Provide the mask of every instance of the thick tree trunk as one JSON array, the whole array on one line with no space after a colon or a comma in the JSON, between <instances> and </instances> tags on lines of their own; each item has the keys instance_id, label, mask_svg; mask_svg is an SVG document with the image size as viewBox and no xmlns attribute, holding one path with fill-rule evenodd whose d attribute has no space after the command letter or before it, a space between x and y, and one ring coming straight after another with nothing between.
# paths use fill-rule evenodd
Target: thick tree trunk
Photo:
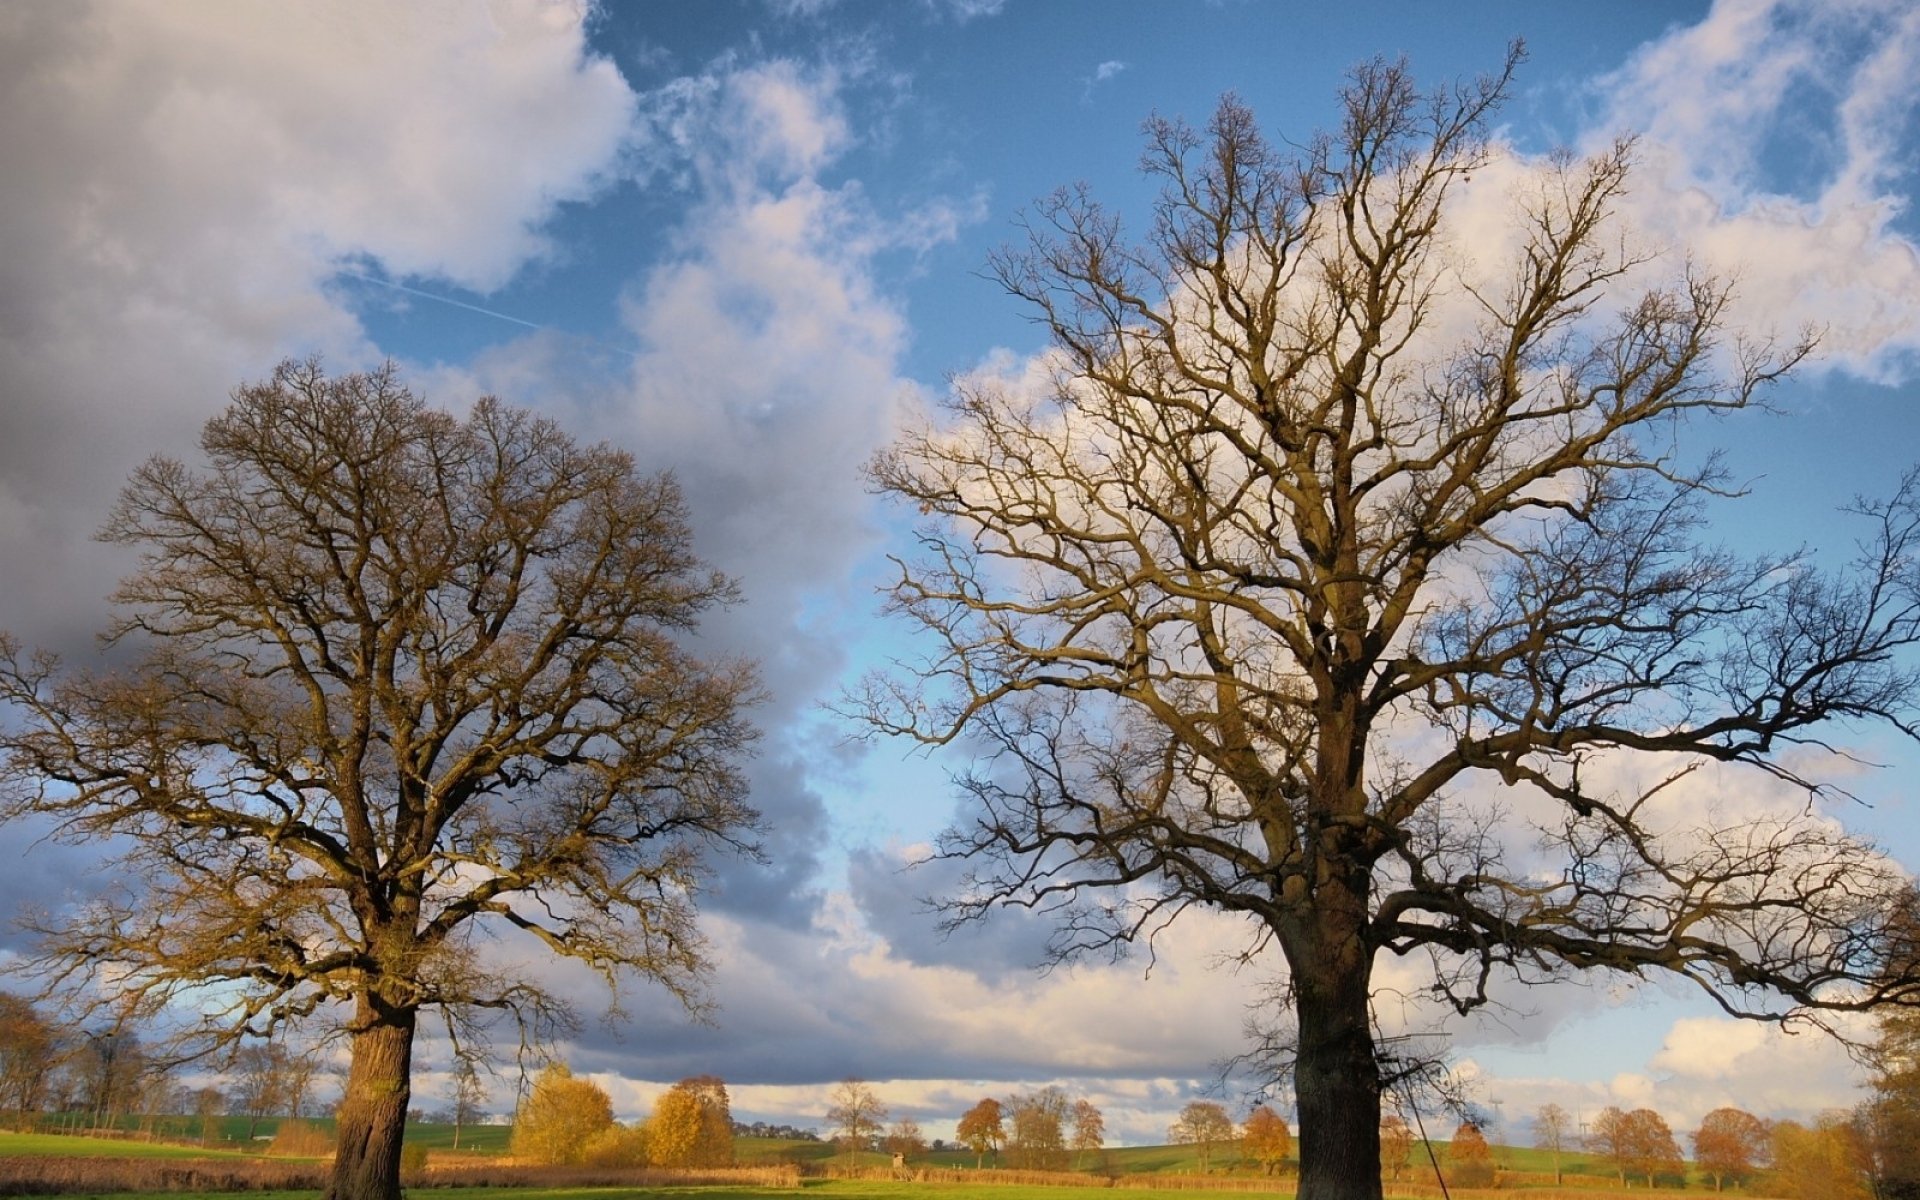
<instances>
[{"instance_id":1,"label":"thick tree trunk","mask_svg":"<svg viewBox=\"0 0 1920 1200\"><path fill-rule=\"evenodd\" d=\"M1351 918L1343 920L1337 912L1356 912L1348 897L1324 895L1324 888L1313 920L1316 934L1287 946L1295 993L1299 1034L1295 1068L1295 1082L1300 1124L1300 1200L1382 1200L1379 1132L1381 1117L1380 1083L1369 1013L1371 955Z\"/></svg>"},{"instance_id":2,"label":"thick tree trunk","mask_svg":"<svg viewBox=\"0 0 1920 1200\"><path fill-rule=\"evenodd\" d=\"M410 1095L411 1051L417 1016L411 1008L384 1008L363 996L358 1007L349 1077L339 1110L337 1144L332 1173L323 1200L400 1200L401 1147Z\"/></svg>"}]
</instances>

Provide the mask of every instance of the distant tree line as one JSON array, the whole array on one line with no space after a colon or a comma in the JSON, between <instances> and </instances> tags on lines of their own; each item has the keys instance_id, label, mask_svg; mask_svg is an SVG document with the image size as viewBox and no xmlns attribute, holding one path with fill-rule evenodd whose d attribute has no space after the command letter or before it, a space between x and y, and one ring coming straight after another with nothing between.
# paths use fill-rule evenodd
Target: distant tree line
<instances>
[{"instance_id":1,"label":"distant tree line","mask_svg":"<svg viewBox=\"0 0 1920 1200\"><path fill-rule=\"evenodd\" d=\"M250 1043L225 1056L186 1066L157 1052L131 1022L91 1027L60 1022L23 996L0 992L0 1118L16 1130L37 1129L71 1132L125 1132L154 1137L208 1140L218 1136L218 1117L246 1117L246 1137L253 1138L262 1118L313 1116L321 1064L310 1052L278 1042Z\"/></svg>"}]
</instances>

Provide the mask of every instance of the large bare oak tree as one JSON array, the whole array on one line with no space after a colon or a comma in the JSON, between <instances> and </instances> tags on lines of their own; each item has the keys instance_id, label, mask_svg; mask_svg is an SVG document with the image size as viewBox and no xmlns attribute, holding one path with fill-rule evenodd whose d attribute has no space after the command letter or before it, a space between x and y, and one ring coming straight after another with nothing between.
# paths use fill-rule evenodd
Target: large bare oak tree
<instances>
[{"instance_id":1,"label":"large bare oak tree","mask_svg":"<svg viewBox=\"0 0 1920 1200\"><path fill-rule=\"evenodd\" d=\"M50 817L62 837L105 843L129 883L82 909L47 917L42 959L54 979L111 1003L199 1016L190 1032L206 1044L259 1035L315 1015L343 1018L352 1043L329 1200L393 1200L414 1036L423 1009L466 1023L486 1010L511 1011L537 1031L566 1008L528 972L496 968L477 942L497 930L586 963L613 984L636 974L699 1006L704 953L692 903L705 849L748 849L755 820L736 764L752 737L741 710L758 692L748 664L702 661L680 643L703 610L732 598L733 585L694 557L684 506L670 477L641 475L621 451L577 444L550 422L486 399L463 421L424 406L387 370L330 377L310 363L282 365L267 383L244 387L202 434L205 470L155 457L132 475L102 534L143 554L114 597L121 666L87 673L0 643L0 697L17 715L3 736L6 814Z\"/></svg>"},{"instance_id":2,"label":"large bare oak tree","mask_svg":"<svg viewBox=\"0 0 1920 1200\"><path fill-rule=\"evenodd\" d=\"M1916 681L1902 655L1920 633L1913 495L1866 506L1860 560L1829 576L1798 554L1752 561L1699 544L1703 508L1723 491L1712 459L1678 449L1706 415L1747 407L1810 349L1726 334L1729 287L1676 264L1662 283L1610 219L1630 177L1631 143L1553 160L1514 193L1507 242L1461 243L1450 220L1475 170L1496 166L1486 131L1519 55L1496 77L1423 95L1403 65L1375 62L1352 75L1339 128L1293 149L1272 144L1232 98L1203 130L1155 120L1144 161L1163 186L1149 235L1135 243L1085 190L1061 191L1028 221L1032 241L995 258L995 275L1051 332L1054 387L1041 397L1015 383L962 379L944 413L876 458L874 480L922 514L918 554L902 559L889 606L922 629L932 653L916 672L874 679L852 702L878 730L988 746L942 852L974 860L959 918L1008 902L1056 910L1059 954L1114 947L1195 905L1245 915L1284 958L1294 1016L1303 1196L1378 1198L1382 1063L1369 1022L1374 965L1382 953L1430 955L1437 994L1463 1012L1485 1002L1497 977L1540 981L1568 968L1679 972L1737 1013L1777 1019L1909 994L1914 982L1879 970L1897 870L1814 813L1733 825L1674 806L1678 779L1703 763L1819 791L1818 741L1835 722L1887 721L1910 732Z\"/></svg>"}]
</instances>

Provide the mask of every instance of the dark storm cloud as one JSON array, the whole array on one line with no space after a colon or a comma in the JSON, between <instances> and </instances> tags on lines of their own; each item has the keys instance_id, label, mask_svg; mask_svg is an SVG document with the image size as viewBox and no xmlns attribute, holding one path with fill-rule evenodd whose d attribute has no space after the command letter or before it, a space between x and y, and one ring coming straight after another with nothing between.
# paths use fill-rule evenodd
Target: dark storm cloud
<instances>
[{"instance_id":1,"label":"dark storm cloud","mask_svg":"<svg viewBox=\"0 0 1920 1200\"><path fill-rule=\"evenodd\" d=\"M981 918L946 927L948 913L941 905L966 891L967 863L944 859L925 861L868 847L855 850L849 856L847 872L850 896L870 929L886 940L896 956L919 965L957 967L987 978L1001 979L1010 974L1029 975L1049 962L1048 944L1055 927L1047 915L1022 908L998 909Z\"/></svg>"}]
</instances>

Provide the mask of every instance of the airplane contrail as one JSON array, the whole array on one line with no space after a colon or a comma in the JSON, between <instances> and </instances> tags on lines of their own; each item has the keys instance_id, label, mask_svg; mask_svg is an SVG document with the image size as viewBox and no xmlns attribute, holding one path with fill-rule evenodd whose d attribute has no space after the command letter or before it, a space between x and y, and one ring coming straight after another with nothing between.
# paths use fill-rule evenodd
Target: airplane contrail
<instances>
[{"instance_id":1,"label":"airplane contrail","mask_svg":"<svg viewBox=\"0 0 1920 1200\"><path fill-rule=\"evenodd\" d=\"M336 270L336 274L476 313L531 329L543 331L549 327L504 313L387 280L347 270Z\"/></svg>"}]
</instances>

